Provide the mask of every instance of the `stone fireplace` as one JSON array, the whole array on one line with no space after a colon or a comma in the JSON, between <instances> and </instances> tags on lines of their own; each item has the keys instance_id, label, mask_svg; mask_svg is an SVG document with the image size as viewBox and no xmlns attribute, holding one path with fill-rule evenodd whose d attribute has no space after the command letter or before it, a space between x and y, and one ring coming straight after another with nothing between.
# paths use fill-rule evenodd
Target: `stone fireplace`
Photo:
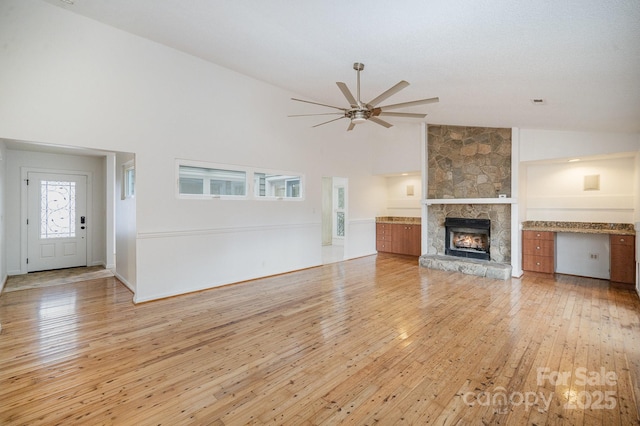
<instances>
[{"instance_id":1,"label":"stone fireplace","mask_svg":"<svg viewBox=\"0 0 640 426\"><path fill-rule=\"evenodd\" d=\"M435 261L438 269L457 270L472 270L475 275L479 268L486 271L485 276L505 278L511 275L511 129L434 125L429 125L427 131L427 216L427 245L421 264L430 268ZM447 261L457 265L466 262L474 266L439 267ZM458 225L459 231L452 232L450 222ZM478 230L468 224L482 224L483 230ZM485 270L496 266L498 270L491 273Z\"/></svg>"}]
</instances>

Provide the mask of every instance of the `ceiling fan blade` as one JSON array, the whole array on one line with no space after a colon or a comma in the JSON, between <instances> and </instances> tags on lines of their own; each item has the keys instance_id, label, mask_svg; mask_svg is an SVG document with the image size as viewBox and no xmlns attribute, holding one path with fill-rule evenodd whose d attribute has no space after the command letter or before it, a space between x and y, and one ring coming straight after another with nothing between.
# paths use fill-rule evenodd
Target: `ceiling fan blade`
<instances>
[{"instance_id":1,"label":"ceiling fan blade","mask_svg":"<svg viewBox=\"0 0 640 426\"><path fill-rule=\"evenodd\" d=\"M347 131L349 131L353 130L353 129L355 126L356 125L352 122L350 122L349 127L348 125Z\"/></svg>"},{"instance_id":2,"label":"ceiling fan blade","mask_svg":"<svg viewBox=\"0 0 640 426\"><path fill-rule=\"evenodd\" d=\"M398 83L368 103L368 105L373 107L384 100L403 89L409 85L409 83L403 80Z\"/></svg>"},{"instance_id":3,"label":"ceiling fan blade","mask_svg":"<svg viewBox=\"0 0 640 426\"><path fill-rule=\"evenodd\" d=\"M341 82L336 82L337 85L349 103L352 107L357 107L358 105L357 101L354 97L345 83Z\"/></svg>"},{"instance_id":4,"label":"ceiling fan blade","mask_svg":"<svg viewBox=\"0 0 640 426\"><path fill-rule=\"evenodd\" d=\"M372 116L367 120L372 121L387 128L393 127L391 126L393 125L389 123L376 117Z\"/></svg>"},{"instance_id":5,"label":"ceiling fan blade","mask_svg":"<svg viewBox=\"0 0 640 426\"><path fill-rule=\"evenodd\" d=\"M435 98L431 98L401 103L383 106L380 107L380 109L386 110L413 106L426 104L439 102L439 98L437 97L433 97Z\"/></svg>"},{"instance_id":6,"label":"ceiling fan blade","mask_svg":"<svg viewBox=\"0 0 640 426\"><path fill-rule=\"evenodd\" d=\"M312 126L314 128L322 125L327 124L334 121L345 118L344 115L343 117L339 117L322 123Z\"/></svg>"},{"instance_id":7,"label":"ceiling fan blade","mask_svg":"<svg viewBox=\"0 0 640 426\"><path fill-rule=\"evenodd\" d=\"M298 117L313 116L332 115L345 115L342 113L336 112L333 112L329 113L325 113L307 114L302 114L288 115L288 117Z\"/></svg>"},{"instance_id":8,"label":"ceiling fan blade","mask_svg":"<svg viewBox=\"0 0 640 426\"><path fill-rule=\"evenodd\" d=\"M422 118L426 117L427 114L412 113L392 112L385 112L383 111L378 114L380 116L407 117L405 118Z\"/></svg>"},{"instance_id":9,"label":"ceiling fan blade","mask_svg":"<svg viewBox=\"0 0 640 426\"><path fill-rule=\"evenodd\" d=\"M341 110L343 111L347 111L347 109L346 108L338 107L330 105L320 103L309 101L304 100L295 98L291 98L292 100L307 103L322 106L328 107Z\"/></svg>"}]
</instances>

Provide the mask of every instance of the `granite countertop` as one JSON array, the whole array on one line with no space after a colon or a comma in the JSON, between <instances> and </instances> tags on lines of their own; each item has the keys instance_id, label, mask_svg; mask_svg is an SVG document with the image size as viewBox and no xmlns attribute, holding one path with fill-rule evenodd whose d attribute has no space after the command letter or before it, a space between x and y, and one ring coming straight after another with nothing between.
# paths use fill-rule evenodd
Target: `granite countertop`
<instances>
[{"instance_id":1,"label":"granite countertop","mask_svg":"<svg viewBox=\"0 0 640 426\"><path fill-rule=\"evenodd\" d=\"M403 217L389 216L387 217L376 217L376 223L391 223L402 224L421 225L421 217Z\"/></svg>"},{"instance_id":2,"label":"granite countertop","mask_svg":"<svg viewBox=\"0 0 640 426\"><path fill-rule=\"evenodd\" d=\"M570 222L548 221L526 221L522 223L522 230L537 231L562 232L579 233L602 234L631 235L635 235L635 229L633 224L621 223L608 223L586 222Z\"/></svg>"}]
</instances>

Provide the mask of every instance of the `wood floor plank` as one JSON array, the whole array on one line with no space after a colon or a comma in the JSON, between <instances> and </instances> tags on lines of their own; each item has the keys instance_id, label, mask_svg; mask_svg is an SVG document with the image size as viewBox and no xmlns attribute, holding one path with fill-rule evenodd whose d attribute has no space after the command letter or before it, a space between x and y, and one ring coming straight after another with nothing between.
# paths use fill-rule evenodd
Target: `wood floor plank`
<instances>
[{"instance_id":1,"label":"wood floor plank","mask_svg":"<svg viewBox=\"0 0 640 426\"><path fill-rule=\"evenodd\" d=\"M420 268L414 258L382 254L147 303L133 305L131 292L113 277L0 294L0 424L203 424L224 425L247 424L482 424L640 424L640 300L633 291L608 285L607 281L559 275L529 275L504 281ZM567 399L608 390L614 394L616 409L567 408ZM542 403L527 408L516 400L499 403L491 398L503 390L506 395L537 393L551 399L548 411ZM618 378L615 386L581 383L575 372L582 367L586 372L612 371ZM551 374L569 372L567 385L539 379L540 368Z\"/></svg>"}]
</instances>

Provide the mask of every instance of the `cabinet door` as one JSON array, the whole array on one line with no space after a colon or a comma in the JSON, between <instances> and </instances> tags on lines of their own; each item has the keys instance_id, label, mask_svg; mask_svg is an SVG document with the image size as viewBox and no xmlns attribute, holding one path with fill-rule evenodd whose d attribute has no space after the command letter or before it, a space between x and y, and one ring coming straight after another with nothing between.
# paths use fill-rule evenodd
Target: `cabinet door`
<instances>
[{"instance_id":1,"label":"cabinet door","mask_svg":"<svg viewBox=\"0 0 640 426\"><path fill-rule=\"evenodd\" d=\"M407 255L418 256L421 254L421 226L412 224L396 224L394 230L394 240L392 246L395 253Z\"/></svg>"},{"instance_id":2,"label":"cabinet door","mask_svg":"<svg viewBox=\"0 0 640 426\"><path fill-rule=\"evenodd\" d=\"M406 225L402 224L393 224L393 231L394 238L392 244L392 249L393 253L402 254L406 254Z\"/></svg>"},{"instance_id":3,"label":"cabinet door","mask_svg":"<svg viewBox=\"0 0 640 426\"><path fill-rule=\"evenodd\" d=\"M635 240L634 236L618 235L610 235L610 281L630 284L635 284Z\"/></svg>"},{"instance_id":4,"label":"cabinet door","mask_svg":"<svg viewBox=\"0 0 640 426\"><path fill-rule=\"evenodd\" d=\"M421 256L421 225L409 225L407 231L407 254L415 256Z\"/></svg>"}]
</instances>

